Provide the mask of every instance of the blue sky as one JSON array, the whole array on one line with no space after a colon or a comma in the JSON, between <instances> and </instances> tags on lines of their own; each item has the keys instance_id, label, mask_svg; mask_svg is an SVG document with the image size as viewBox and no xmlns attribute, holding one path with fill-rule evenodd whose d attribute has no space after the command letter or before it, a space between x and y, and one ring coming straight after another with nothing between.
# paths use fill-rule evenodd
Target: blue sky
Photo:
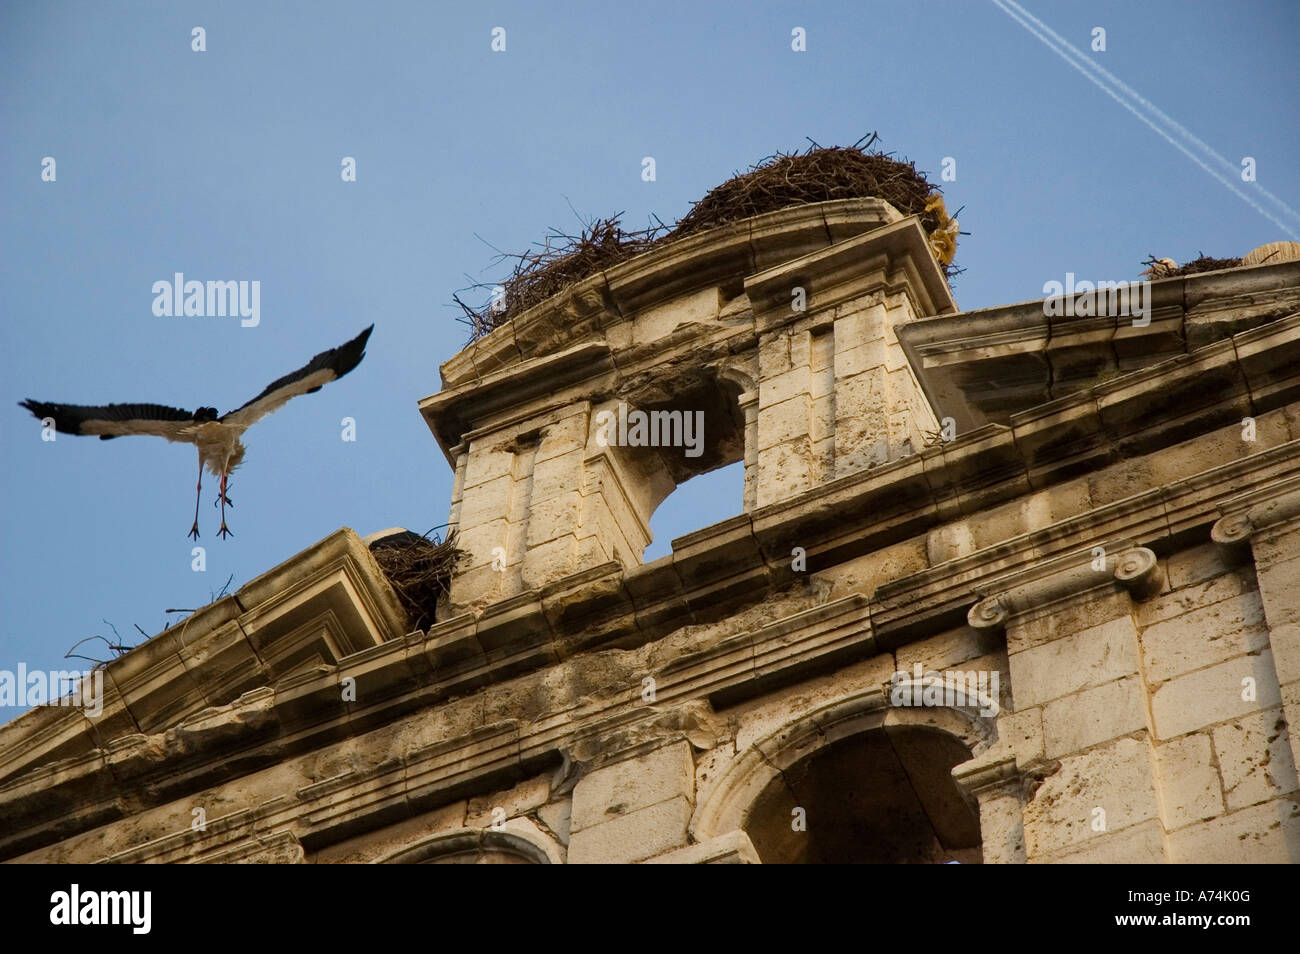
<instances>
[{"instance_id":1,"label":"blue sky","mask_svg":"<svg viewBox=\"0 0 1300 954\"><path fill-rule=\"evenodd\" d=\"M712 186L774 151L853 142L871 130L937 180L943 156L957 159L957 181L943 183L950 211L965 204L955 295L964 310L1039 297L1049 278L1136 278L1144 256L1236 255L1289 235L1189 160L987 0L713 4L696 2L640 4L218 3L9 3L0 8L0 283L5 311L0 328L0 441L0 669L62 667L66 649L113 624L129 644L163 628L166 608L204 605L233 573L234 588L340 527L429 529L446 521L452 475L415 406L439 387L437 368L467 340L449 298L472 280L494 280L492 245L514 251L577 219L620 211L636 227L652 212L671 223ZM1085 5L1025 0L1025 8L1084 51L1096 25L1108 31L1098 62L1232 162L1255 157L1259 184L1293 208L1300 207L1295 49L1300 38L1300 5L1290 2L1098 2ZM216 539L215 482L205 484L200 520L207 571L193 572L189 538L196 456L191 448L148 438L40 440L40 425L14 403L24 398L87 404L136 401L231 410L320 350L345 341L375 322L366 360L347 378L290 404L246 434L248 457L231 482L233 539ZM261 325L244 329L235 318L155 318L151 285L179 270L191 278L261 281ZM740 511L740 479L733 469L682 488L656 513L654 556L673 538ZM342 157L357 158L357 182L340 181ZM506 28L506 52L491 52L491 29ZM641 181L642 157L655 157L657 181ZM205 28L207 52L191 51L192 27ZM807 30L807 52L789 48L795 26ZM356 419L356 442L340 440L342 418ZM45 156L57 160L57 181L40 180Z\"/></svg>"}]
</instances>

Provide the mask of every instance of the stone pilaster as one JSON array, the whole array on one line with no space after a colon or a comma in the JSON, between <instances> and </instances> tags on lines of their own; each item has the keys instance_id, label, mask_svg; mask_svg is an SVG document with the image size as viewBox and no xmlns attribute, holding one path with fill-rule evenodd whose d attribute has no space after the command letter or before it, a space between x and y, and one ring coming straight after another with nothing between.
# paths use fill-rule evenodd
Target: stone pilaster
<instances>
[{"instance_id":1,"label":"stone pilaster","mask_svg":"<svg viewBox=\"0 0 1300 954\"><path fill-rule=\"evenodd\" d=\"M1253 560L1268 631L1268 637L1295 766L1300 766L1300 480L1293 479L1251 495L1238 503L1224 508L1227 513L1212 527L1211 538L1234 559L1249 558Z\"/></svg>"},{"instance_id":2,"label":"stone pilaster","mask_svg":"<svg viewBox=\"0 0 1300 954\"><path fill-rule=\"evenodd\" d=\"M751 276L744 284L754 309L758 342L757 507L784 500L836 478L886 463L920 449L939 425L910 368L894 330L901 324L955 309L947 285L916 220L911 218L865 233Z\"/></svg>"},{"instance_id":3,"label":"stone pilaster","mask_svg":"<svg viewBox=\"0 0 1300 954\"><path fill-rule=\"evenodd\" d=\"M1149 705L1141 673L1139 635L1130 611L1131 601L1148 599L1161 589L1164 575L1155 554L1144 547L1099 546L996 581L967 615L973 628L1005 631L1014 710L998 714L998 743L953 771L980 800L986 860L991 862L1088 861L1151 861L1165 858L1155 755L1151 740Z\"/></svg>"},{"instance_id":4,"label":"stone pilaster","mask_svg":"<svg viewBox=\"0 0 1300 954\"><path fill-rule=\"evenodd\" d=\"M638 863L685 849L690 841L688 829L696 803L694 748L711 746L724 732L707 705L689 703L669 709L644 708L636 718L592 729L574 743L569 753L581 776L573 788L572 815L568 860L572 863Z\"/></svg>"}]
</instances>

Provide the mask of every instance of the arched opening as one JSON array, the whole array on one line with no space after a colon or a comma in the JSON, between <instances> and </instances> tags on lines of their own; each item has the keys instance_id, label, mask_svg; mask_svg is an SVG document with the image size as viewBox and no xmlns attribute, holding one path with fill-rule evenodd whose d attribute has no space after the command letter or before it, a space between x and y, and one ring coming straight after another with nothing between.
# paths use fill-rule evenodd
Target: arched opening
<instances>
[{"instance_id":1,"label":"arched opening","mask_svg":"<svg viewBox=\"0 0 1300 954\"><path fill-rule=\"evenodd\" d=\"M546 848L514 832L489 829L460 829L433 835L381 859L377 863L394 864L552 864Z\"/></svg>"},{"instance_id":2,"label":"arched opening","mask_svg":"<svg viewBox=\"0 0 1300 954\"><path fill-rule=\"evenodd\" d=\"M679 485L655 509L650 522L653 539L645 551L643 561L648 562L671 553L673 539L739 514L743 511L744 461L736 461L717 469L694 477Z\"/></svg>"},{"instance_id":3,"label":"arched opening","mask_svg":"<svg viewBox=\"0 0 1300 954\"><path fill-rule=\"evenodd\" d=\"M674 377L670 387L661 382L652 382L629 396L629 403L649 416L668 415L691 421L692 446L673 445L652 448L624 457L627 472L637 475L645 491L643 507L652 538L642 557L644 563L669 554L673 539L744 512L746 445L756 438L741 402L745 384L739 372L702 368Z\"/></svg>"},{"instance_id":4,"label":"arched opening","mask_svg":"<svg viewBox=\"0 0 1300 954\"><path fill-rule=\"evenodd\" d=\"M781 771L758 793L743 826L764 863L844 864L849 863L981 863L978 807L950 776L952 767L972 757L962 740L942 730L922 725L894 725L864 732L826 745Z\"/></svg>"},{"instance_id":5,"label":"arched opening","mask_svg":"<svg viewBox=\"0 0 1300 954\"><path fill-rule=\"evenodd\" d=\"M978 801L951 776L952 768L987 750L997 739L996 716L973 706L892 706L887 692L865 688L802 711L753 741L733 758L697 805L689 827L697 843L738 831L744 832L764 863L982 863Z\"/></svg>"}]
</instances>

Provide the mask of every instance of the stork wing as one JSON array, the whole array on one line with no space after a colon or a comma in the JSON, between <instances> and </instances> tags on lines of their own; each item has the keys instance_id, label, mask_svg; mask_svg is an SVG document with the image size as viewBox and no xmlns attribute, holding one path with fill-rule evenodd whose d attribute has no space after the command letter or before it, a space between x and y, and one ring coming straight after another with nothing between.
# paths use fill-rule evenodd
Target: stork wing
<instances>
[{"instance_id":1,"label":"stork wing","mask_svg":"<svg viewBox=\"0 0 1300 954\"><path fill-rule=\"evenodd\" d=\"M112 404L105 406L85 406L40 402L29 399L19 403L40 419L53 418L57 431L70 434L99 436L103 440L126 435L153 435L180 442L194 442L192 433L195 417L193 412L155 404Z\"/></svg>"},{"instance_id":2,"label":"stork wing","mask_svg":"<svg viewBox=\"0 0 1300 954\"><path fill-rule=\"evenodd\" d=\"M281 407L293 397L317 391L325 384L341 377L356 367L363 358L367 340L373 329L373 324L352 340L338 347L319 353L301 368L276 380L251 401L221 417L221 422L241 428L246 428Z\"/></svg>"}]
</instances>

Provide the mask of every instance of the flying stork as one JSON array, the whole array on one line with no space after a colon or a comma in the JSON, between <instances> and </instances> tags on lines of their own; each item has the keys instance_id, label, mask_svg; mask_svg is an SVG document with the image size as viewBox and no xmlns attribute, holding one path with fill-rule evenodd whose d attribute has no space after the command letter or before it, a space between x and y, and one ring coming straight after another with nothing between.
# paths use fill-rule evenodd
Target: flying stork
<instances>
[{"instance_id":1,"label":"flying stork","mask_svg":"<svg viewBox=\"0 0 1300 954\"><path fill-rule=\"evenodd\" d=\"M301 368L274 381L250 402L220 417L215 407L200 407L193 412L155 404L110 404L106 406L80 406L26 400L19 403L41 420L52 419L57 431L77 435L97 435L102 441L125 435L151 435L196 445L200 457L194 523L188 535L198 540L198 513L203 469L220 478L221 526L217 534L223 538L231 534L225 520L225 506L234 504L226 494L228 477L242 461L246 450L240 439L244 432L258 420L278 409L295 396L312 393L354 369L361 362L373 324L349 342L316 355Z\"/></svg>"}]
</instances>

